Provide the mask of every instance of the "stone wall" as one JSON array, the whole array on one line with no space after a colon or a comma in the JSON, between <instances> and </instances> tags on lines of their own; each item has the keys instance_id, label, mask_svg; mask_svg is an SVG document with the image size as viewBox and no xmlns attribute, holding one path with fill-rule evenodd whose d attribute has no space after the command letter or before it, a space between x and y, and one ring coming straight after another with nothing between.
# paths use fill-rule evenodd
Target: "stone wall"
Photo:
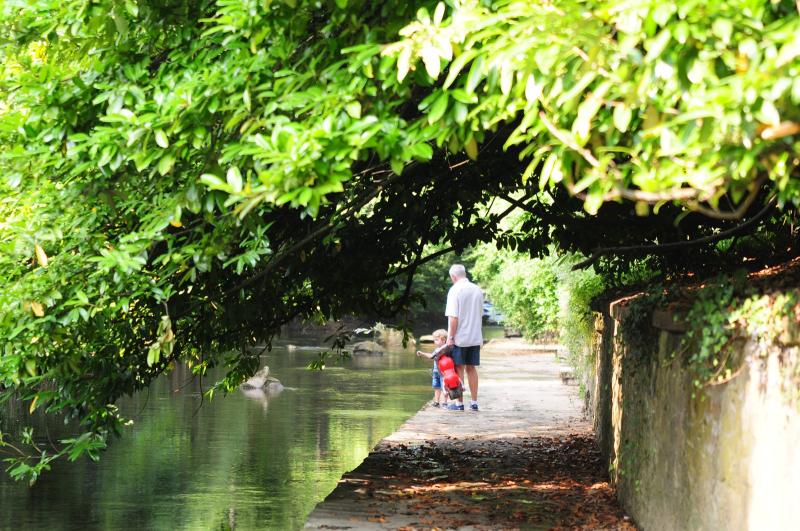
<instances>
[{"instance_id":1,"label":"stone wall","mask_svg":"<svg viewBox=\"0 0 800 531\"><path fill-rule=\"evenodd\" d=\"M644 333L625 334L626 301L617 301L597 321L597 339L594 348L594 372L587 383L587 406L593 416L598 442L609 463L609 469L623 506L644 530L787 530L800 528L800 410L787 396L781 368L800 356L797 345L787 347L767 346L754 337L737 346L742 360L741 371L726 383L696 388L686 367L687 354L681 347L681 325L656 314Z\"/></svg>"}]
</instances>

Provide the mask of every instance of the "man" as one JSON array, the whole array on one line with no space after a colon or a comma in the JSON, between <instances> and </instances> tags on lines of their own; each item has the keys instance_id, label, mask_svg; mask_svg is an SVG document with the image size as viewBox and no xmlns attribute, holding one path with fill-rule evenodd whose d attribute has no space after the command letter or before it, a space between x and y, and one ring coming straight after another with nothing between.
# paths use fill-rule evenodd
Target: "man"
<instances>
[{"instance_id":1,"label":"man","mask_svg":"<svg viewBox=\"0 0 800 531\"><path fill-rule=\"evenodd\" d=\"M464 382L465 371L468 378L471 397L470 409L478 412L478 378L477 367L480 363L480 347L483 342L482 331L483 293L481 289L466 278L466 271L464 266L460 264L453 264L448 273L453 284L448 293L445 314L448 319L448 345L453 347L452 357L460 378ZM464 404L459 400L450 405L448 409L455 410L464 410Z\"/></svg>"}]
</instances>

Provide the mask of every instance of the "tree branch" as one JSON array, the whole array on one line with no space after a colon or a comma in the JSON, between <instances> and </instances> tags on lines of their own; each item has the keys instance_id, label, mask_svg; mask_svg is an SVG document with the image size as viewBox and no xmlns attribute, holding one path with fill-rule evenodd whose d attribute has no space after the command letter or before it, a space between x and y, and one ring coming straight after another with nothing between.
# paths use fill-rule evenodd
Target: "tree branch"
<instances>
[{"instance_id":1,"label":"tree branch","mask_svg":"<svg viewBox=\"0 0 800 531\"><path fill-rule=\"evenodd\" d=\"M263 269L245 280L236 286L225 291L222 296L227 296L235 292L252 284L266 275L280 263L285 259L301 249L311 242L328 233L336 227L337 220L323 225L287 249L274 256L265 266ZM378 195L383 188L382 185L375 188L360 201L344 208L338 213L337 218L351 214L355 211L362 208Z\"/></svg>"},{"instance_id":2,"label":"tree branch","mask_svg":"<svg viewBox=\"0 0 800 531\"><path fill-rule=\"evenodd\" d=\"M450 252L454 250L455 246L449 246L417 260L416 260L410 264L387 275L384 279L388 279L405 273L412 269L415 269L421 265ZM509 198L507 201L513 204L500 214L497 219L498 222L503 219L514 210L518 208L529 211L525 204L521 203L517 200L513 200ZM502 195L498 197L505 199ZM528 198L527 195L523 200Z\"/></svg>"},{"instance_id":3,"label":"tree branch","mask_svg":"<svg viewBox=\"0 0 800 531\"><path fill-rule=\"evenodd\" d=\"M700 205L700 201L705 201L711 196L711 192L694 188L685 188L679 187L660 192L649 192L641 190L634 190L621 186L604 194L601 200L605 202L620 199L645 202L651 204L667 201L685 201L689 209L715 219L731 220L740 218L746 213L756 196L765 179L763 177L757 180L746 200L736 210L729 212L723 212ZM538 114L542 122L551 134L564 145L582 156L590 166L596 169L601 169L601 163L590 151L577 144L574 140L556 127L543 111ZM792 122L784 122L775 127L765 129L762 133L762 138L771 140L800 132L800 124ZM586 199L586 194L581 192L575 194L572 182L564 182L566 187L570 193L582 199ZM615 166L614 161L609 161L609 167L615 177L620 178L619 171Z\"/></svg>"},{"instance_id":4,"label":"tree branch","mask_svg":"<svg viewBox=\"0 0 800 531\"><path fill-rule=\"evenodd\" d=\"M660 253L698 246L718 241L738 234L754 225L758 222L769 212L776 202L776 198L772 197L758 213L748 220L732 228L713 235L688 241L649 245L608 247L596 249L589 258L573 265L572 271L586 268L592 265L601 257L608 254L619 254L635 252L648 253Z\"/></svg>"},{"instance_id":5,"label":"tree branch","mask_svg":"<svg viewBox=\"0 0 800 531\"><path fill-rule=\"evenodd\" d=\"M726 212L704 207L695 201L689 201L687 206L691 210L712 218L726 220L733 220L740 219L747 211L756 198L766 178L762 177L755 182L746 199L735 210Z\"/></svg>"},{"instance_id":6,"label":"tree branch","mask_svg":"<svg viewBox=\"0 0 800 531\"><path fill-rule=\"evenodd\" d=\"M324 224L288 248L274 255L261 270L234 286L224 291L219 297L226 297L238 291L251 285L264 277L287 258L301 249L311 242L325 235L334 229L339 221L335 220ZM332 217L337 218L350 214L362 208L378 195L385 185L381 184L377 186L359 201L348 205L344 207ZM198 301L190 305L174 317L175 320L186 315L202 302Z\"/></svg>"}]
</instances>

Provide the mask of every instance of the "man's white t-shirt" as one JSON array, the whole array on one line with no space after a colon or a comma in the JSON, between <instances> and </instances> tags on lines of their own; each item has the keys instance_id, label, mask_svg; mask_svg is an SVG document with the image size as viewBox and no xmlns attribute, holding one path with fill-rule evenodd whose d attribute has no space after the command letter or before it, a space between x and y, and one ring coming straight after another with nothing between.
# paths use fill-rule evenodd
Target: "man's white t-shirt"
<instances>
[{"instance_id":1,"label":"man's white t-shirt","mask_svg":"<svg viewBox=\"0 0 800 531\"><path fill-rule=\"evenodd\" d=\"M484 296L482 290L476 285L470 282L465 277L453 284L448 293L445 313L446 317L454 317L459 318L454 340L456 346L462 347L479 346L483 344L482 329L482 320Z\"/></svg>"}]
</instances>

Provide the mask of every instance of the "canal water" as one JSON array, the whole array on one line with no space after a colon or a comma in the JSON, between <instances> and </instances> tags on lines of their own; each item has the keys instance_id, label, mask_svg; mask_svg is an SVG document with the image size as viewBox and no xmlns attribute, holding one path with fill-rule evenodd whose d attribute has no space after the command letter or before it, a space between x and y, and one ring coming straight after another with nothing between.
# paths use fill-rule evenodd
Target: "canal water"
<instances>
[{"instance_id":1,"label":"canal water","mask_svg":"<svg viewBox=\"0 0 800 531\"><path fill-rule=\"evenodd\" d=\"M32 487L11 481L4 472L0 478L0 529L28 530L91 529L123 530L277 529L286 530L301 528L312 508L332 490L343 473L356 467L378 441L391 433L430 398L430 361L415 357L413 351L393 350L379 357L358 357L316 372L305 368L321 351L310 341L277 344L262 360L288 389L276 395L238 392L203 401L200 383L182 369L158 380L148 390L121 402L121 408L136 421L121 439L114 440L99 462L59 463Z\"/></svg>"}]
</instances>

